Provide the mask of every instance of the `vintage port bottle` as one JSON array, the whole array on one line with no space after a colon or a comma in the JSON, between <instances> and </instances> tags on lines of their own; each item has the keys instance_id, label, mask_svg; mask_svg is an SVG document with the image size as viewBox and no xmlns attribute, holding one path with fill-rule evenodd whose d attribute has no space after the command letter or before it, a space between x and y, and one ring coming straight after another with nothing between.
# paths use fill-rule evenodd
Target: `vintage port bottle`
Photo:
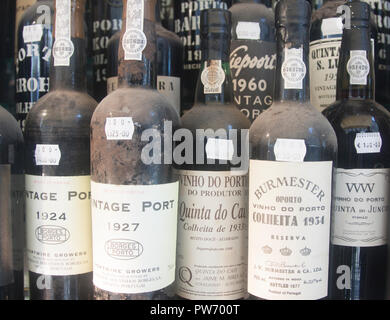
<instances>
[{"instance_id":1,"label":"vintage port bottle","mask_svg":"<svg viewBox=\"0 0 390 320\"><path fill-rule=\"evenodd\" d=\"M374 101L374 69L370 39L370 27L369 23L370 11L369 5L360 1L351 1L347 3L352 12L350 29L344 28L337 82L337 101L323 111L335 130L338 140L338 164L335 172L336 186L334 201L331 246L330 286L332 299L358 300L363 299L384 299L387 272L387 230L390 196L390 187L388 179L390 171L390 142L389 138L390 126L390 114L385 108Z\"/></svg>"},{"instance_id":2,"label":"vintage port bottle","mask_svg":"<svg viewBox=\"0 0 390 320\"><path fill-rule=\"evenodd\" d=\"M119 59L119 88L107 96L99 105L92 118L91 128L92 207L95 299L102 300L168 299L169 287L174 282L175 272L178 190L179 185L172 168L172 132L179 126L179 118L177 113L165 97L156 90L157 62L157 49L155 16L156 0L145 0L131 1L123 0L123 25L118 55ZM140 279L137 270L149 269L150 273ZM116 250L121 246L132 250Z\"/></svg>"},{"instance_id":3,"label":"vintage port bottle","mask_svg":"<svg viewBox=\"0 0 390 320\"><path fill-rule=\"evenodd\" d=\"M92 21L91 25L92 31L92 43L93 65L94 80L93 83L93 96L99 103L107 94L107 45L110 38L117 32L121 30L122 26L122 0L91 0L91 9Z\"/></svg>"},{"instance_id":4,"label":"vintage port bottle","mask_svg":"<svg viewBox=\"0 0 390 320\"><path fill-rule=\"evenodd\" d=\"M14 29L15 27L14 38L14 47L15 61L16 63L17 45L17 40L19 23L22 16L27 9L37 1L38 0L16 0L15 4L16 8L15 15L15 22ZM8 13L7 11L4 11L4 13ZM8 14L12 14L12 10L10 13Z\"/></svg>"},{"instance_id":5,"label":"vintage port bottle","mask_svg":"<svg viewBox=\"0 0 390 320\"><path fill-rule=\"evenodd\" d=\"M26 118L28 113L37 101L46 94L49 90L50 83L49 79L52 43L53 43L52 31L53 15L54 11L53 4L54 0L39 0L26 10L22 16L19 24L17 42L16 78L15 87L16 117L22 129L24 128Z\"/></svg>"},{"instance_id":6,"label":"vintage port bottle","mask_svg":"<svg viewBox=\"0 0 390 320\"><path fill-rule=\"evenodd\" d=\"M265 1L259 0L236 0L234 5L230 9L232 16L232 35L230 61L230 68L232 73L234 98L236 104L245 115L253 122L260 113L268 108L273 103L274 79L276 64L276 52L274 18L274 14L272 10L266 7Z\"/></svg>"},{"instance_id":7,"label":"vintage port bottle","mask_svg":"<svg viewBox=\"0 0 390 320\"><path fill-rule=\"evenodd\" d=\"M337 143L335 134L330 124L310 102L309 77L309 33L311 13L311 6L306 0L280 0L276 7L277 63L274 101L273 105L256 119L250 130L249 215L248 291L254 298L271 299L320 299L328 297L328 280L331 214L332 180L332 171L337 155Z\"/></svg>"},{"instance_id":8,"label":"vintage port bottle","mask_svg":"<svg viewBox=\"0 0 390 320\"><path fill-rule=\"evenodd\" d=\"M156 84L157 90L165 96L180 115L181 111L181 90L182 84L181 80L183 71L182 67L183 57L183 46L177 35L163 27L159 16L160 10L160 1L158 1L155 8L156 12L155 16L156 28L157 54L157 73ZM107 47L108 53L107 80L107 90L109 94L118 87L118 50L120 38L120 32L117 32L110 40Z\"/></svg>"},{"instance_id":9,"label":"vintage port bottle","mask_svg":"<svg viewBox=\"0 0 390 320\"><path fill-rule=\"evenodd\" d=\"M0 136L2 137L0 145L1 154L0 161L0 196L1 194L0 218L1 222L0 227L0 300L22 300L24 297L23 274L23 241L24 239L23 208L22 204L24 187L23 182L23 137L21 130L13 116L6 110L0 106Z\"/></svg>"},{"instance_id":10,"label":"vintage port bottle","mask_svg":"<svg viewBox=\"0 0 390 320\"><path fill-rule=\"evenodd\" d=\"M177 254L176 294L181 298L193 300L229 300L246 298L247 292L246 288L247 260L247 235L248 149L247 141L250 122L233 103L232 82L229 67L229 54L231 34L231 13L224 9L209 9L202 11L200 23L202 58L201 62L202 66L197 83L194 107L182 117L182 125L187 133L182 135L194 137L188 145L192 150L185 150L184 158L176 162L180 185ZM236 280L232 283L227 277L223 280L219 277L209 277L216 269L221 274L229 275Z\"/></svg>"},{"instance_id":11,"label":"vintage port bottle","mask_svg":"<svg viewBox=\"0 0 390 320\"><path fill-rule=\"evenodd\" d=\"M38 299L59 300L79 300L91 299L93 295L92 274L92 245L90 191L90 123L93 112L97 104L95 100L86 94L84 13L85 9L85 0L55 0L55 16L53 54L50 75L51 85L50 92L38 101L27 117L25 131L26 157L26 212L27 252L30 282L30 298L34 300Z\"/></svg>"},{"instance_id":12,"label":"vintage port bottle","mask_svg":"<svg viewBox=\"0 0 390 320\"><path fill-rule=\"evenodd\" d=\"M195 97L195 89L199 71L201 68L201 58L200 31L200 12L205 9L214 8L227 9L231 6L232 0L219 0L203 1L199 0L193 1L183 0L174 1L174 11L175 27L174 31L180 38L184 46L183 79L183 100L182 111L185 112L189 110L193 106Z\"/></svg>"},{"instance_id":13,"label":"vintage port bottle","mask_svg":"<svg viewBox=\"0 0 390 320\"><path fill-rule=\"evenodd\" d=\"M386 0L362 0L371 6L372 11L371 11L377 26L377 36L375 46L375 56L374 54L376 83L375 86L375 100L382 105L388 110L390 110L390 94L388 89L390 86L390 27L389 23L390 11L390 3Z\"/></svg>"}]
</instances>

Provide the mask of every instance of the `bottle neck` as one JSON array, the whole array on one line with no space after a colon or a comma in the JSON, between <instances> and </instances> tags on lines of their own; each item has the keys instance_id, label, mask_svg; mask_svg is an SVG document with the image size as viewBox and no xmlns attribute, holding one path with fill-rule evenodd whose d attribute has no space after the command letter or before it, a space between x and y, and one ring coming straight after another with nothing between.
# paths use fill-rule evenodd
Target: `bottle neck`
<instances>
[{"instance_id":1,"label":"bottle neck","mask_svg":"<svg viewBox=\"0 0 390 320\"><path fill-rule=\"evenodd\" d=\"M50 90L69 90L86 91L86 59L85 55L86 44L84 32L84 17L86 0L55 0L54 42L52 52L50 76Z\"/></svg>"},{"instance_id":2,"label":"bottle neck","mask_svg":"<svg viewBox=\"0 0 390 320\"><path fill-rule=\"evenodd\" d=\"M308 26L297 24L290 24L284 27L280 27L277 31L277 63L275 84L274 101L289 101L306 102L310 100L310 94L309 61L309 41L310 35Z\"/></svg>"},{"instance_id":3,"label":"bottle neck","mask_svg":"<svg viewBox=\"0 0 390 320\"><path fill-rule=\"evenodd\" d=\"M123 0L123 26L120 39L120 43L118 53L118 81L120 87L143 87L155 89L156 85L157 69L156 29L156 0L143 0L138 2Z\"/></svg>"},{"instance_id":4,"label":"bottle neck","mask_svg":"<svg viewBox=\"0 0 390 320\"><path fill-rule=\"evenodd\" d=\"M344 29L340 53L338 73L337 74L337 100L350 99L375 99L375 81L370 34L370 27L362 27L356 28L353 27L349 29Z\"/></svg>"},{"instance_id":5,"label":"bottle neck","mask_svg":"<svg viewBox=\"0 0 390 320\"><path fill-rule=\"evenodd\" d=\"M202 57L201 68L198 79L195 97L195 105L214 104L230 104L233 102L232 89L232 83L229 60L230 40L230 35L219 33L217 34L211 33L207 35L207 37L202 39Z\"/></svg>"}]
</instances>

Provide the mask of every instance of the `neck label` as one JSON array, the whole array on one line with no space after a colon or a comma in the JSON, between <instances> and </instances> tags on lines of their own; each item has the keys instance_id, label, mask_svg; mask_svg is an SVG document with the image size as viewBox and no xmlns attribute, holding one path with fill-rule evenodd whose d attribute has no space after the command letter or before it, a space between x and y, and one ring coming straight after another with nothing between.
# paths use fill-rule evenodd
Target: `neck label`
<instances>
[{"instance_id":1,"label":"neck label","mask_svg":"<svg viewBox=\"0 0 390 320\"><path fill-rule=\"evenodd\" d=\"M142 61L142 53L145 48L147 43L147 39L143 31L144 19L144 0L130 0L127 2L126 25L126 31L123 36L122 43L123 49L125 53L125 60L135 60Z\"/></svg>"},{"instance_id":2,"label":"neck label","mask_svg":"<svg viewBox=\"0 0 390 320\"><path fill-rule=\"evenodd\" d=\"M71 40L71 0L56 0L56 8L55 41L53 48L54 66L70 66L70 59L74 52L74 46Z\"/></svg>"},{"instance_id":3,"label":"neck label","mask_svg":"<svg viewBox=\"0 0 390 320\"><path fill-rule=\"evenodd\" d=\"M347 71L350 76L350 84L355 85L367 85L367 77L370 71L370 66L366 56L366 51L362 50L350 50L350 58L347 64Z\"/></svg>"},{"instance_id":4,"label":"neck label","mask_svg":"<svg viewBox=\"0 0 390 320\"><path fill-rule=\"evenodd\" d=\"M201 75L201 80L204 87L204 94L218 94L222 93L222 85L225 80L225 73L222 68L222 64L221 60L210 60L207 67L207 60L205 63L205 67Z\"/></svg>"},{"instance_id":5,"label":"neck label","mask_svg":"<svg viewBox=\"0 0 390 320\"><path fill-rule=\"evenodd\" d=\"M340 17L335 17L331 18L323 19L321 27L321 29L323 36L325 36L342 35L343 31L343 27L342 18Z\"/></svg>"},{"instance_id":6,"label":"neck label","mask_svg":"<svg viewBox=\"0 0 390 320\"><path fill-rule=\"evenodd\" d=\"M303 48L284 49L285 58L282 67L282 76L285 82L284 89L303 89L303 80L306 75L306 66L303 60Z\"/></svg>"}]
</instances>

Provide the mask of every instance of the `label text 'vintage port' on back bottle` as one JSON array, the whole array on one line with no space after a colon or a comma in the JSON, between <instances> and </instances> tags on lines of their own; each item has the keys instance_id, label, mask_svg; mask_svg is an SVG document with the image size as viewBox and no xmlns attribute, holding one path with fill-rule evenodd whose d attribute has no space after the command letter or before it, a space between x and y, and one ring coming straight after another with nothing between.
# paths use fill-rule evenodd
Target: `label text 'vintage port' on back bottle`
<instances>
[{"instance_id":1,"label":"label text 'vintage port' on back bottle","mask_svg":"<svg viewBox=\"0 0 390 320\"><path fill-rule=\"evenodd\" d=\"M309 77L309 32L311 13L310 4L304 0L280 0L276 7L277 63L274 102L272 106L257 118L250 129L249 209L248 291L254 297L265 299L319 299L328 297L328 281L332 187L332 170L336 160L337 147L336 136L331 126L324 116L310 104Z\"/></svg>"},{"instance_id":2,"label":"label text 'vintage port' on back bottle","mask_svg":"<svg viewBox=\"0 0 390 320\"><path fill-rule=\"evenodd\" d=\"M49 93L39 100L27 116L25 131L26 155L26 212L27 252L30 281L30 299L66 300L91 299L93 295L92 276L92 246L90 192L90 121L97 102L86 94L86 68L84 22L85 0L55 0L55 17L53 53L50 75L51 87Z\"/></svg>"}]
</instances>

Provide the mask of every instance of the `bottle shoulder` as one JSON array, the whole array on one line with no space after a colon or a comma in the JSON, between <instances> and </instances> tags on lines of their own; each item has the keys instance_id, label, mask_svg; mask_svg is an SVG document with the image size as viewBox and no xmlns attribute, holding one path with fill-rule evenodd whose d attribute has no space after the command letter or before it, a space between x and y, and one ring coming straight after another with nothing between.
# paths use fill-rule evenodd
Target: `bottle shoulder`
<instances>
[{"instance_id":1,"label":"bottle shoulder","mask_svg":"<svg viewBox=\"0 0 390 320\"><path fill-rule=\"evenodd\" d=\"M251 21L256 22L260 19L266 20L270 24L274 24L274 14L272 9L266 7L265 5L257 3L235 3L229 10L232 14L232 19L233 23L239 21Z\"/></svg>"},{"instance_id":2,"label":"bottle shoulder","mask_svg":"<svg viewBox=\"0 0 390 320\"><path fill-rule=\"evenodd\" d=\"M201 129L211 129L216 130L221 128L226 129L249 129L250 125L250 121L245 116L235 105L231 104L227 105L217 104L210 104L206 105L196 105L183 116L181 120L182 122L182 127L192 130Z\"/></svg>"},{"instance_id":3,"label":"bottle shoulder","mask_svg":"<svg viewBox=\"0 0 390 320\"><path fill-rule=\"evenodd\" d=\"M131 117L135 123L144 128L152 127L157 129L161 129L160 125L163 125L165 121L171 122L173 128L179 127L180 122L179 117L173 106L168 101L165 97L156 90L144 88L134 88L128 87L117 89L102 100L94 112L92 119L92 126L98 125L96 126L102 125L107 117Z\"/></svg>"},{"instance_id":4,"label":"bottle shoulder","mask_svg":"<svg viewBox=\"0 0 390 320\"><path fill-rule=\"evenodd\" d=\"M70 90L55 90L48 93L40 99L38 101L28 114L26 121L26 132L30 128L43 127L43 125L48 127L53 126L63 126L67 127L74 126L74 127L83 126L90 122L93 112L97 105L97 102L90 96L87 93Z\"/></svg>"},{"instance_id":5,"label":"bottle shoulder","mask_svg":"<svg viewBox=\"0 0 390 320\"><path fill-rule=\"evenodd\" d=\"M278 138L287 139L301 139L313 144L319 145L325 143L336 148L337 144L337 139L334 130L326 118L309 103L305 104L285 102L275 102L272 106L261 114L253 123L250 130L250 140L253 145L266 145L273 144Z\"/></svg>"},{"instance_id":6,"label":"bottle shoulder","mask_svg":"<svg viewBox=\"0 0 390 320\"><path fill-rule=\"evenodd\" d=\"M161 25L157 23L156 22L156 27L157 41L167 41L178 47L183 47L182 42L179 37L175 33L168 30Z\"/></svg>"},{"instance_id":7,"label":"bottle shoulder","mask_svg":"<svg viewBox=\"0 0 390 320\"><path fill-rule=\"evenodd\" d=\"M23 141L23 135L19 125L13 115L0 105L0 145L7 144L18 143L22 143Z\"/></svg>"}]
</instances>

